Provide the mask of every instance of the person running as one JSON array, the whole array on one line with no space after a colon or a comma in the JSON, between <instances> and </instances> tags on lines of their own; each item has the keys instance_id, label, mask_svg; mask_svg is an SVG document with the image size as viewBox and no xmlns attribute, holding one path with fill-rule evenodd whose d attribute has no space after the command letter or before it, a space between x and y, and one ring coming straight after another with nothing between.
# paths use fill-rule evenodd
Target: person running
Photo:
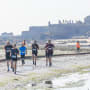
<instances>
[{"instance_id":1,"label":"person running","mask_svg":"<svg viewBox=\"0 0 90 90\"><path fill-rule=\"evenodd\" d=\"M37 43L36 39L32 45L32 52L33 64L34 65L36 66L36 60L38 52L39 46Z\"/></svg>"},{"instance_id":2,"label":"person running","mask_svg":"<svg viewBox=\"0 0 90 90\"><path fill-rule=\"evenodd\" d=\"M6 57L7 63L7 67L8 71L7 69L8 73L10 70L9 65L11 58L11 52L12 46L9 41L8 41L4 48L5 50ZM11 69L12 67L12 60L11 62Z\"/></svg>"},{"instance_id":3,"label":"person running","mask_svg":"<svg viewBox=\"0 0 90 90\"><path fill-rule=\"evenodd\" d=\"M19 54L19 50L16 48L16 44L14 44L12 49L11 50L11 57L13 64L12 63L13 67L13 72L16 74L17 60L17 55Z\"/></svg>"},{"instance_id":4,"label":"person running","mask_svg":"<svg viewBox=\"0 0 90 90\"><path fill-rule=\"evenodd\" d=\"M25 47L26 44L26 40L25 39L22 43L23 43Z\"/></svg>"},{"instance_id":5,"label":"person running","mask_svg":"<svg viewBox=\"0 0 90 90\"><path fill-rule=\"evenodd\" d=\"M25 63L24 58L25 60L25 56L27 53L27 49L23 43L22 46L19 48L21 57L22 63L22 67Z\"/></svg>"},{"instance_id":6,"label":"person running","mask_svg":"<svg viewBox=\"0 0 90 90\"><path fill-rule=\"evenodd\" d=\"M77 41L76 46L78 53L80 50L80 45L79 41Z\"/></svg>"},{"instance_id":7,"label":"person running","mask_svg":"<svg viewBox=\"0 0 90 90\"><path fill-rule=\"evenodd\" d=\"M48 64L48 60L49 62L49 66L52 66L52 62L53 50L54 46L51 42L51 40L48 40L48 42L45 47L46 55L46 67Z\"/></svg>"}]
</instances>

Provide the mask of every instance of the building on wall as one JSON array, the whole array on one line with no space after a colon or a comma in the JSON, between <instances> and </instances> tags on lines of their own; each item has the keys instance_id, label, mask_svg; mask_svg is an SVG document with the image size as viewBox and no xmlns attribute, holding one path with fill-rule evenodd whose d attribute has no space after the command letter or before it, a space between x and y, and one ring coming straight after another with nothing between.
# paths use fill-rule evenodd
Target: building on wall
<instances>
[{"instance_id":1,"label":"building on wall","mask_svg":"<svg viewBox=\"0 0 90 90\"><path fill-rule=\"evenodd\" d=\"M1 34L1 37L4 38L9 38L10 36L10 38L14 36L13 33L9 33L5 32Z\"/></svg>"},{"instance_id":2,"label":"building on wall","mask_svg":"<svg viewBox=\"0 0 90 90\"><path fill-rule=\"evenodd\" d=\"M56 24L51 24L50 20L48 23L48 26L33 26L29 28L29 31L23 31L22 33L22 37L25 39L37 40L50 39L66 39L80 36L84 36L87 35L88 32L90 32L90 16L86 16L88 17L85 17L84 22L80 21L77 21L75 24L73 20L68 20L70 21L65 20L61 21L62 20L57 21L60 23Z\"/></svg>"},{"instance_id":3,"label":"building on wall","mask_svg":"<svg viewBox=\"0 0 90 90\"><path fill-rule=\"evenodd\" d=\"M90 16L86 16L88 17L85 17L84 22L86 24L90 24Z\"/></svg>"},{"instance_id":4,"label":"building on wall","mask_svg":"<svg viewBox=\"0 0 90 90\"><path fill-rule=\"evenodd\" d=\"M23 31L22 33L22 37L25 39L37 40L41 39L41 35L44 33L48 32L48 27L46 26L34 26L36 27L33 26L31 27L30 27L29 31Z\"/></svg>"}]
</instances>

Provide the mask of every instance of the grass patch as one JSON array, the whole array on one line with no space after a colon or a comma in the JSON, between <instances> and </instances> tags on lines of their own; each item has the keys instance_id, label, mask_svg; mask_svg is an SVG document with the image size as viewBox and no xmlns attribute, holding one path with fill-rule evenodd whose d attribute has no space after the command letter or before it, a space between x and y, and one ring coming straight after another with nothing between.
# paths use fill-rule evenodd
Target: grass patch
<instances>
[{"instance_id":1,"label":"grass patch","mask_svg":"<svg viewBox=\"0 0 90 90\"><path fill-rule=\"evenodd\" d=\"M72 88L73 86L73 88L77 86L78 87L80 87L84 85L84 81L86 80L80 80L77 82L71 82L66 84L64 88Z\"/></svg>"}]
</instances>

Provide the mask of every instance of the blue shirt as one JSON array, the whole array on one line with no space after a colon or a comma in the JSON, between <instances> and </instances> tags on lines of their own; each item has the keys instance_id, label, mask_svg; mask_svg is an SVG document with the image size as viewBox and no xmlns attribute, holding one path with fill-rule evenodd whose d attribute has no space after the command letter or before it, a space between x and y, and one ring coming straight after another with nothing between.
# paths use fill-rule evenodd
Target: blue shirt
<instances>
[{"instance_id":1,"label":"blue shirt","mask_svg":"<svg viewBox=\"0 0 90 90\"><path fill-rule=\"evenodd\" d=\"M20 55L25 55L26 53L26 47L24 46L19 48L20 52Z\"/></svg>"}]
</instances>

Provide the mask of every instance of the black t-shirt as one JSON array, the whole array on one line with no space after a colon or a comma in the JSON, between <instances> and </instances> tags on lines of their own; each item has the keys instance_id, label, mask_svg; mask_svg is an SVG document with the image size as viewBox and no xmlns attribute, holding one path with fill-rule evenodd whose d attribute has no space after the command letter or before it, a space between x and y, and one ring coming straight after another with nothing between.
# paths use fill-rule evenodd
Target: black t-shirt
<instances>
[{"instance_id":1,"label":"black t-shirt","mask_svg":"<svg viewBox=\"0 0 90 90\"><path fill-rule=\"evenodd\" d=\"M12 48L11 50L11 54L12 58L17 58L17 54L19 54L19 50L16 48Z\"/></svg>"},{"instance_id":2,"label":"black t-shirt","mask_svg":"<svg viewBox=\"0 0 90 90\"><path fill-rule=\"evenodd\" d=\"M53 50L54 46L53 44L48 44L44 47L46 48L46 52L52 52L53 54Z\"/></svg>"},{"instance_id":3,"label":"black t-shirt","mask_svg":"<svg viewBox=\"0 0 90 90\"><path fill-rule=\"evenodd\" d=\"M39 48L38 44L32 44L32 51L37 51Z\"/></svg>"},{"instance_id":4,"label":"black t-shirt","mask_svg":"<svg viewBox=\"0 0 90 90\"><path fill-rule=\"evenodd\" d=\"M10 54L11 53L12 45L7 45L6 44L5 49L6 54Z\"/></svg>"}]
</instances>

